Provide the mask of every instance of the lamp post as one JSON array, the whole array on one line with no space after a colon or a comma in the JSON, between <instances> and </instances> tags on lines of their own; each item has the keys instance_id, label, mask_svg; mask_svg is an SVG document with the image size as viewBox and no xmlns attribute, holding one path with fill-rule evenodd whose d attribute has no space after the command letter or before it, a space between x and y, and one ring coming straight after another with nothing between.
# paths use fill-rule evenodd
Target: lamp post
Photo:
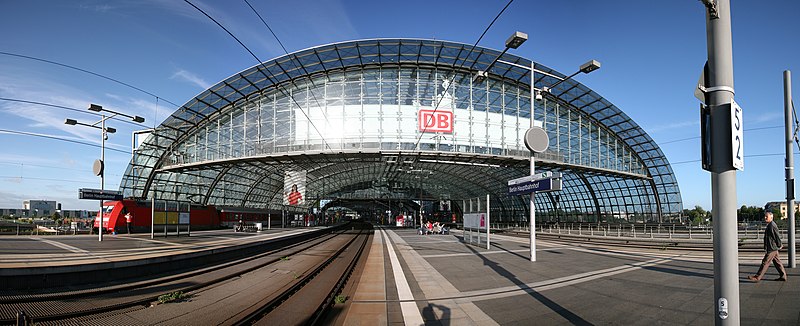
<instances>
[{"instance_id":1,"label":"lamp post","mask_svg":"<svg viewBox=\"0 0 800 326\"><path fill-rule=\"evenodd\" d=\"M508 48L517 48L527 40L527 34L520 32L516 32L507 39L505 44L505 48L499 56L484 70L477 73L472 82L479 83L484 81L488 76L488 72L493 66L497 62L525 69L530 71L530 95L531 93L530 128L526 131L524 140L526 146L530 151L530 176L535 175L535 160L534 153L544 152L549 145L549 138L545 130L540 126L534 125L534 100L539 101L543 99L542 91L548 92L556 86L580 73L589 73L600 68L600 63L595 60L591 60L580 66L578 71L564 78L548 74L550 76L560 80L549 87L544 87L540 89L535 88L535 78L534 74L536 71L532 59L530 67L525 66L501 60L500 57L507 52ZM530 236L530 261L536 261L535 228L535 193L531 193L529 206L530 212L529 222Z\"/></svg>"},{"instance_id":2,"label":"lamp post","mask_svg":"<svg viewBox=\"0 0 800 326\"><path fill-rule=\"evenodd\" d=\"M95 128L101 130L101 159L94 162L93 170L96 175L100 176L101 193L104 191L104 162L105 142L108 133L115 133L117 129L110 127L106 127L105 121L119 115L130 118L133 122L141 123L145 121L144 117L136 116L132 116L106 109L99 105L94 104L90 104L89 110L94 112L108 112L112 114L108 117L103 113L101 113L101 120L91 124L79 122L73 119L66 119L64 124L71 125L80 125ZM103 240L103 200L100 200L100 210L98 214L100 217L98 237L99 242Z\"/></svg>"}]
</instances>

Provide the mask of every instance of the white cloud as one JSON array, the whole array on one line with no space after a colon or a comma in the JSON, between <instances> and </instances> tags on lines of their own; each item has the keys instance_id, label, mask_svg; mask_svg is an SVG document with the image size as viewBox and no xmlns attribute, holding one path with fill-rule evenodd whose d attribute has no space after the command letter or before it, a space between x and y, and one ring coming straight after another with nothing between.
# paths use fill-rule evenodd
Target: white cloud
<instances>
[{"instance_id":1,"label":"white cloud","mask_svg":"<svg viewBox=\"0 0 800 326\"><path fill-rule=\"evenodd\" d=\"M186 81L199 87L204 90L210 88L211 84L205 81L205 80L193 73L182 69L180 69L171 76L171 79L177 79L181 80Z\"/></svg>"},{"instance_id":2,"label":"white cloud","mask_svg":"<svg viewBox=\"0 0 800 326\"><path fill-rule=\"evenodd\" d=\"M684 121L649 127L642 127L645 131L652 134L653 133L670 130L679 129L683 129L688 127L692 127L696 129L699 124L699 118L694 120Z\"/></svg>"}]
</instances>

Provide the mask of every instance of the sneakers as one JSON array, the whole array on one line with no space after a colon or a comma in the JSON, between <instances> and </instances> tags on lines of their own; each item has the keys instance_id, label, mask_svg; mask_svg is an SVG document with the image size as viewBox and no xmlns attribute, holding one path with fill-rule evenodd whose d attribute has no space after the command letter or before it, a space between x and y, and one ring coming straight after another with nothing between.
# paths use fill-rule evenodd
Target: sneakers
<instances>
[{"instance_id":1,"label":"sneakers","mask_svg":"<svg viewBox=\"0 0 800 326\"><path fill-rule=\"evenodd\" d=\"M747 277L750 281L755 282L759 282L760 280L760 278L756 276L755 276L752 275Z\"/></svg>"}]
</instances>

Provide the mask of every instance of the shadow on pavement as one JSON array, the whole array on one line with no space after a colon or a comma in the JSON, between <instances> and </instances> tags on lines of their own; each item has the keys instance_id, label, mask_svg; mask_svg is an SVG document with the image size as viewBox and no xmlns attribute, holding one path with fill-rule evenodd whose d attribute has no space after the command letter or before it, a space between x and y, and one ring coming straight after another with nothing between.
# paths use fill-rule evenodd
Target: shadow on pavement
<instances>
[{"instance_id":1,"label":"shadow on pavement","mask_svg":"<svg viewBox=\"0 0 800 326\"><path fill-rule=\"evenodd\" d=\"M496 263L488 259L478 251L466 244L467 248L483 260L484 265L492 268L495 272L509 280L519 287L519 288L524 290L532 297L561 316L574 325L592 325L592 324L569 310L529 287L524 282L520 280L512 273L500 266Z\"/></svg>"}]
</instances>

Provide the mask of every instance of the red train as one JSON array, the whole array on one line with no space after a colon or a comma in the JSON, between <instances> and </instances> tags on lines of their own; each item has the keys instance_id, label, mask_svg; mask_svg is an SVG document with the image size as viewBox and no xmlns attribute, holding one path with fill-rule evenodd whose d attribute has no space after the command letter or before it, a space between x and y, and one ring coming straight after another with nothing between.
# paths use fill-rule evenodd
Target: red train
<instances>
[{"instance_id":1,"label":"red train","mask_svg":"<svg viewBox=\"0 0 800 326\"><path fill-rule=\"evenodd\" d=\"M282 212L273 210L263 210L243 208L217 207L210 205L205 206L186 203L155 201L155 219L153 223L156 229L164 225L171 226L190 224L192 230L214 229L232 227L241 221L247 224L262 223L263 227L267 227L268 223L276 227L282 227ZM119 201L106 201L103 205L103 226L104 232L127 232L126 214L131 213L131 232L149 232L151 225L152 201L126 200ZM99 227L99 218L95 217L93 227L96 231Z\"/></svg>"}]
</instances>

